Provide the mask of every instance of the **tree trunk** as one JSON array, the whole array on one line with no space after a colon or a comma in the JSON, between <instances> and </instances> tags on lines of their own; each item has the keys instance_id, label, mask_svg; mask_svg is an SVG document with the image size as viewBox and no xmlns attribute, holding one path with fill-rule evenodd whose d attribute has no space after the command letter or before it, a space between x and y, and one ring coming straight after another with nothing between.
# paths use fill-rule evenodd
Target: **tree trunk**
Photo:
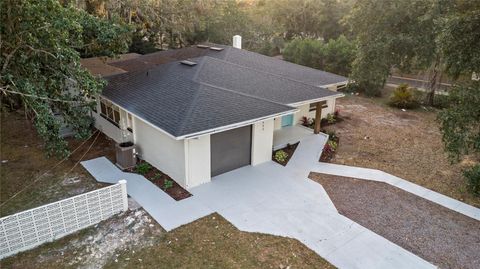
<instances>
[{"instance_id":1,"label":"tree trunk","mask_svg":"<svg viewBox=\"0 0 480 269\"><path fill-rule=\"evenodd\" d=\"M434 98L436 90L438 86L438 76L440 72L440 58L441 57L437 56L433 66L433 73L429 80L428 91L427 95L426 96L426 105L431 106L435 105L434 104Z\"/></svg>"}]
</instances>

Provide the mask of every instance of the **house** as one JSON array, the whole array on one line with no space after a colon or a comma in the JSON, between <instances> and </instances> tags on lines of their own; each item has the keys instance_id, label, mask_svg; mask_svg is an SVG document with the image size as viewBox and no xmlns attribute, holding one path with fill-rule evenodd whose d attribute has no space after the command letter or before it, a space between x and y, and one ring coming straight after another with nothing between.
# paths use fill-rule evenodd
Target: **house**
<instances>
[{"instance_id":1,"label":"house","mask_svg":"<svg viewBox=\"0 0 480 269\"><path fill-rule=\"evenodd\" d=\"M343 95L335 90L346 85L347 79L341 76L301 66L241 49L237 35L234 39L235 47L213 44L206 44L143 55L131 55L128 59L104 62L115 74L103 76L109 82L98 99L98 105L93 115L96 127L117 142L133 141L140 157L171 177L186 189L211 181L212 177L246 165L257 165L271 160L273 146L300 141L296 135L313 130L298 126L302 117L323 117L334 112L335 100ZM320 132L320 125L318 120L314 132ZM85 60L81 63L88 68L88 64Z\"/></svg>"}]
</instances>

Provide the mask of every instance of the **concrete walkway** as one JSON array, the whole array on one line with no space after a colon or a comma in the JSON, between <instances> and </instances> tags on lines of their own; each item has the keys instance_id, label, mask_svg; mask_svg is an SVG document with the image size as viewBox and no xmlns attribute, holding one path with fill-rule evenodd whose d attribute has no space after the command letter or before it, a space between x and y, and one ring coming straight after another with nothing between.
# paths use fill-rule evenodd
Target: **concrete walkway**
<instances>
[{"instance_id":1,"label":"concrete walkway","mask_svg":"<svg viewBox=\"0 0 480 269\"><path fill-rule=\"evenodd\" d=\"M321 173L340 176L383 182L391 185L443 206L447 208L480 221L480 209L464 203L434 191L433 191L380 170L357 167L325 163L316 163L314 167L312 167L311 171Z\"/></svg>"},{"instance_id":2,"label":"concrete walkway","mask_svg":"<svg viewBox=\"0 0 480 269\"><path fill-rule=\"evenodd\" d=\"M318 163L320 152L327 139L327 135L311 135L303 139L286 167L270 162L254 167L248 166L214 177L211 182L191 189L192 197L177 202L140 175L122 172L105 158L99 158L81 163L98 181L114 183L121 179L127 179L127 191L167 231L212 213L217 212L242 231L257 232L289 237L297 239L339 268L435 268L432 264L339 214L321 185L307 178L310 171L386 182L474 218L479 219L479 210L475 208L398 178L377 170Z\"/></svg>"},{"instance_id":3,"label":"concrete walkway","mask_svg":"<svg viewBox=\"0 0 480 269\"><path fill-rule=\"evenodd\" d=\"M176 201L163 191L144 177L134 173L129 173L123 172L116 166L103 156L102 157L82 162L82 166L99 182L115 184L122 179L127 180L127 193L146 210L165 230L169 231L183 225L213 213L213 211L197 201L196 197L193 197L179 201Z\"/></svg>"}]
</instances>

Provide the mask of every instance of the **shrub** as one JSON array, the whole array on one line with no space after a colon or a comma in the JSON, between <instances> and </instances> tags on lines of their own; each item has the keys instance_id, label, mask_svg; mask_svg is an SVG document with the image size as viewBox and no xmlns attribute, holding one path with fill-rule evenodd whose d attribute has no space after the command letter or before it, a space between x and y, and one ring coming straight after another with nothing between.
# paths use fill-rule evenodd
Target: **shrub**
<instances>
[{"instance_id":1,"label":"shrub","mask_svg":"<svg viewBox=\"0 0 480 269\"><path fill-rule=\"evenodd\" d=\"M274 157L276 161L282 163L286 161L288 157L288 154L286 152L282 150L278 150L278 152L277 150Z\"/></svg>"},{"instance_id":2,"label":"shrub","mask_svg":"<svg viewBox=\"0 0 480 269\"><path fill-rule=\"evenodd\" d=\"M478 164L469 169L464 172L464 177L465 177L467 181L467 185L471 192L477 196L480 196L480 164Z\"/></svg>"},{"instance_id":3,"label":"shrub","mask_svg":"<svg viewBox=\"0 0 480 269\"><path fill-rule=\"evenodd\" d=\"M300 121L301 121L301 124L306 127L313 127L315 123L315 120L312 118L308 118L305 116L303 116Z\"/></svg>"},{"instance_id":4,"label":"shrub","mask_svg":"<svg viewBox=\"0 0 480 269\"><path fill-rule=\"evenodd\" d=\"M402 84L396 88L392 94L388 103L391 106L399 108L408 109L414 108L418 107L419 103L417 101L415 97L414 92L407 84Z\"/></svg>"},{"instance_id":5,"label":"shrub","mask_svg":"<svg viewBox=\"0 0 480 269\"><path fill-rule=\"evenodd\" d=\"M173 180L165 179L163 187L165 191L166 190L173 187Z\"/></svg>"},{"instance_id":6,"label":"shrub","mask_svg":"<svg viewBox=\"0 0 480 269\"><path fill-rule=\"evenodd\" d=\"M442 108L447 108L450 106L451 102L451 100L448 95L442 95L438 94L434 96L434 100L433 105L435 108L444 109Z\"/></svg>"},{"instance_id":7,"label":"shrub","mask_svg":"<svg viewBox=\"0 0 480 269\"><path fill-rule=\"evenodd\" d=\"M148 173L152 168L152 167L149 163L143 162L141 163L139 163L135 168L135 172L139 174L144 175Z\"/></svg>"},{"instance_id":8,"label":"shrub","mask_svg":"<svg viewBox=\"0 0 480 269\"><path fill-rule=\"evenodd\" d=\"M336 122L336 117L332 114L328 113L326 117L327 122L330 124L332 124Z\"/></svg>"},{"instance_id":9,"label":"shrub","mask_svg":"<svg viewBox=\"0 0 480 269\"><path fill-rule=\"evenodd\" d=\"M334 115L335 119L339 118L340 116L340 111L341 110L337 109L334 111L333 117Z\"/></svg>"},{"instance_id":10,"label":"shrub","mask_svg":"<svg viewBox=\"0 0 480 269\"><path fill-rule=\"evenodd\" d=\"M328 142L324 147L321 155L320 160L326 162L330 161L333 157L334 153L334 151L330 144Z\"/></svg>"},{"instance_id":11,"label":"shrub","mask_svg":"<svg viewBox=\"0 0 480 269\"><path fill-rule=\"evenodd\" d=\"M331 149L332 151L336 151L337 147L338 147L338 143L332 140L329 140L327 143L327 144Z\"/></svg>"}]
</instances>

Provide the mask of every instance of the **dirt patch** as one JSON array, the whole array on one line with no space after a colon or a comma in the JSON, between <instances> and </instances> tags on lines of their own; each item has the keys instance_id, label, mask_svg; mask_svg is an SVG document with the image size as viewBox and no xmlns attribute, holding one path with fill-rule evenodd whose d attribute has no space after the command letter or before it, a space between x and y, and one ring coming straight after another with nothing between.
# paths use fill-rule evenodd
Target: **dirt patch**
<instances>
[{"instance_id":1,"label":"dirt patch","mask_svg":"<svg viewBox=\"0 0 480 269\"><path fill-rule=\"evenodd\" d=\"M151 246L158 242L164 231L144 210L138 207L134 201L130 199L129 204L130 210L111 218L96 225L73 234L53 242L45 244L33 249L8 258L1 261L2 267L9 268L96 268L102 268L109 259L118 259L119 255L118 253L133 249L138 249Z\"/></svg>"},{"instance_id":2,"label":"dirt patch","mask_svg":"<svg viewBox=\"0 0 480 269\"><path fill-rule=\"evenodd\" d=\"M63 161L54 157L48 158L45 154L42 140L38 137L32 124L23 114L16 112L1 112L0 155L0 198L1 204L24 188L15 198L10 200L1 207L0 215L4 216L69 197L106 186L94 180L88 172L78 163L82 160L86 160L102 156L114 161L114 142L101 133L96 134L86 142L73 139L67 139L71 150L78 149L67 160ZM88 150L89 145L93 146Z\"/></svg>"},{"instance_id":3,"label":"dirt patch","mask_svg":"<svg viewBox=\"0 0 480 269\"><path fill-rule=\"evenodd\" d=\"M284 166L286 166L289 160L290 160L294 153L296 149L299 144L299 142L298 142L294 144L288 144L286 147L273 151L272 158L273 161L278 163ZM285 161L280 161L275 158L275 154L279 151L283 150L287 155L287 159L286 157Z\"/></svg>"},{"instance_id":4,"label":"dirt patch","mask_svg":"<svg viewBox=\"0 0 480 269\"><path fill-rule=\"evenodd\" d=\"M325 189L340 214L345 216L430 262L444 268L480 268L480 222L417 196L385 183L321 174L311 173L310 178L321 184Z\"/></svg>"},{"instance_id":5,"label":"dirt patch","mask_svg":"<svg viewBox=\"0 0 480 269\"><path fill-rule=\"evenodd\" d=\"M427 111L423 108L403 111L398 109L391 108L383 104L383 99L372 99L356 96L348 96L337 100L337 106L344 121L324 128L328 131L335 131L338 136L343 139L337 150L333 163L379 169L446 195L478 207L480 206L480 197L473 196L466 188L466 183L462 175L464 164L451 164L446 155L438 123L436 121L436 110Z\"/></svg>"}]
</instances>

